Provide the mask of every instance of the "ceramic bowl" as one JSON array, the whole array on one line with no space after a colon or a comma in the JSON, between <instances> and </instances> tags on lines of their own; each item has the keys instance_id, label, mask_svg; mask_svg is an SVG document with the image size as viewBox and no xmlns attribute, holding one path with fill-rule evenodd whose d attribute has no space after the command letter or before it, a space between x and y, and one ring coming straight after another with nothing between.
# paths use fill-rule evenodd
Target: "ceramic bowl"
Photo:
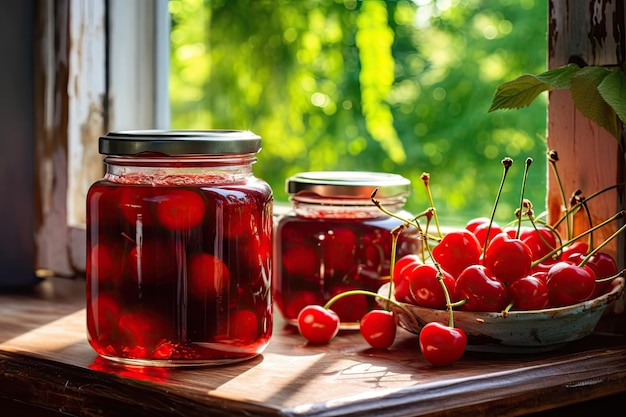
<instances>
[{"instance_id":1,"label":"ceramic bowl","mask_svg":"<svg viewBox=\"0 0 626 417\"><path fill-rule=\"evenodd\" d=\"M483 351L514 351L525 352L555 349L568 342L580 339L591 334L609 305L621 295L624 289L624 278L616 278L607 293L591 300L563 307L528 311L509 311L506 315L494 312L478 312L454 311L454 326L464 330L468 338L468 350ZM406 310L396 306L392 307L397 316L399 326L418 335L422 326L429 322L436 321L447 324L449 319L449 312L403 303ZM384 284L377 293L386 297L389 293L389 284ZM385 302L379 299L381 306Z\"/></svg>"}]
</instances>

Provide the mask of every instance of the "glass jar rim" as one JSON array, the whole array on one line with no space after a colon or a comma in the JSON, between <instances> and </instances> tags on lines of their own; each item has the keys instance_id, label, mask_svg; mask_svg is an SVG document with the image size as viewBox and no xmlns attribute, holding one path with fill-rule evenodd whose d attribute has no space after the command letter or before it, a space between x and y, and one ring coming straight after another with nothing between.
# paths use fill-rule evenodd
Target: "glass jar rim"
<instances>
[{"instance_id":1,"label":"glass jar rim","mask_svg":"<svg viewBox=\"0 0 626 417\"><path fill-rule=\"evenodd\" d=\"M126 130L124 131L112 131L99 138L99 153L106 155L136 155L152 153L170 156L195 155L219 155L242 154L257 154L261 148L261 137L248 130Z\"/></svg>"},{"instance_id":2,"label":"glass jar rim","mask_svg":"<svg viewBox=\"0 0 626 417\"><path fill-rule=\"evenodd\" d=\"M285 183L286 192L295 197L299 194L308 196L315 195L322 197L358 199L370 199L374 190L376 190L376 196L382 198L404 197L411 193L411 181L401 175L381 172L357 171L312 171L297 174L288 178Z\"/></svg>"}]
</instances>

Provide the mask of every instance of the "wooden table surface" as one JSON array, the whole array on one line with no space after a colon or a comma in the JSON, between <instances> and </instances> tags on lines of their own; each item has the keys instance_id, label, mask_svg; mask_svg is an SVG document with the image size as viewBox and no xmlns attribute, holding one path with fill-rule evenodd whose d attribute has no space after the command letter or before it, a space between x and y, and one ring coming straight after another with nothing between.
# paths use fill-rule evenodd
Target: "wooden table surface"
<instances>
[{"instance_id":1,"label":"wooden table surface","mask_svg":"<svg viewBox=\"0 0 626 417\"><path fill-rule=\"evenodd\" d=\"M216 367L162 369L119 366L99 358L87 343L85 331L84 286L82 280L48 279L30 293L0 294L0 410L39 410L39 415L100 416L231 416L235 415L288 416L346 416L350 415L405 416L429 415L436 416L510 416L534 413L574 404L573 410L582 410L592 399L626 398L626 319L623 315L604 318L598 331L589 337L551 352L524 354L467 352L459 362L447 368L431 368L420 356L416 335L401 331L395 344L387 352L370 349L358 332L343 333L326 346L309 346L293 328L282 323L278 317L271 343L262 355L242 363Z\"/></svg>"}]
</instances>

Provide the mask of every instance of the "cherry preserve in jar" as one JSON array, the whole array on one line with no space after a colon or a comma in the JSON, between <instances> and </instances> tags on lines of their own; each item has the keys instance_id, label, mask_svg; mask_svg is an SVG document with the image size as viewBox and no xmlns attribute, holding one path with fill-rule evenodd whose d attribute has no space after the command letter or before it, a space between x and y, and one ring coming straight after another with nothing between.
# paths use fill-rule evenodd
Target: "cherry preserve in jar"
<instances>
[{"instance_id":1,"label":"cherry preserve in jar","mask_svg":"<svg viewBox=\"0 0 626 417\"><path fill-rule=\"evenodd\" d=\"M389 279L391 260L392 241L391 230L405 222L382 212L371 200L372 192L377 189L376 197L386 209L404 219L411 218L411 214L404 210L404 205L411 190L410 181L399 175L383 173L340 171L336 172L308 172L298 174L286 180L286 189L293 205L292 209L279 219L275 230L273 291L277 307L288 323L296 324L298 314L303 307L310 304L324 305L329 299L338 293L354 289L363 289L376 292L382 283ZM330 308L339 314L342 328L354 328L365 313L375 307L375 298L364 295L351 295L334 302ZM397 257L419 252L420 245L419 232L414 228L406 228L398 238Z\"/></svg>"},{"instance_id":2,"label":"cherry preserve in jar","mask_svg":"<svg viewBox=\"0 0 626 417\"><path fill-rule=\"evenodd\" d=\"M87 199L87 325L89 344L103 357L128 364L166 366L223 364L244 360L260 354L269 342L272 330L271 256L273 231L272 218L273 193L269 185L253 175L252 166L261 147L261 138L248 131L173 131L114 131L99 138L99 152L105 156L106 175L89 188Z\"/></svg>"}]
</instances>

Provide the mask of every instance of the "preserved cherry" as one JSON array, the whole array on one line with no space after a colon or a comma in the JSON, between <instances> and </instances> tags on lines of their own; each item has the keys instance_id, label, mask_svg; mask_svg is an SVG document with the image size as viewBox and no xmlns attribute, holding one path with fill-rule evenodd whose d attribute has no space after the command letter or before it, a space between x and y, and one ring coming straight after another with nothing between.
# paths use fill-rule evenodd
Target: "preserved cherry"
<instances>
[{"instance_id":1,"label":"preserved cherry","mask_svg":"<svg viewBox=\"0 0 626 417\"><path fill-rule=\"evenodd\" d=\"M144 132L121 134L111 133L101 139L101 152L107 154L107 176L92 185L87 195L87 326L89 341L96 352L107 358L128 363L167 366L226 363L250 358L261 353L270 340L272 328L271 256L272 228L272 191L268 184L251 174L251 167L260 142L258 136L236 132L168 132L154 132L158 140ZM123 139L129 141L128 148L158 146L162 142L171 141L171 147L158 153L125 155ZM223 154L225 145L225 154L214 155L210 152L217 147Z\"/></svg>"}]
</instances>

